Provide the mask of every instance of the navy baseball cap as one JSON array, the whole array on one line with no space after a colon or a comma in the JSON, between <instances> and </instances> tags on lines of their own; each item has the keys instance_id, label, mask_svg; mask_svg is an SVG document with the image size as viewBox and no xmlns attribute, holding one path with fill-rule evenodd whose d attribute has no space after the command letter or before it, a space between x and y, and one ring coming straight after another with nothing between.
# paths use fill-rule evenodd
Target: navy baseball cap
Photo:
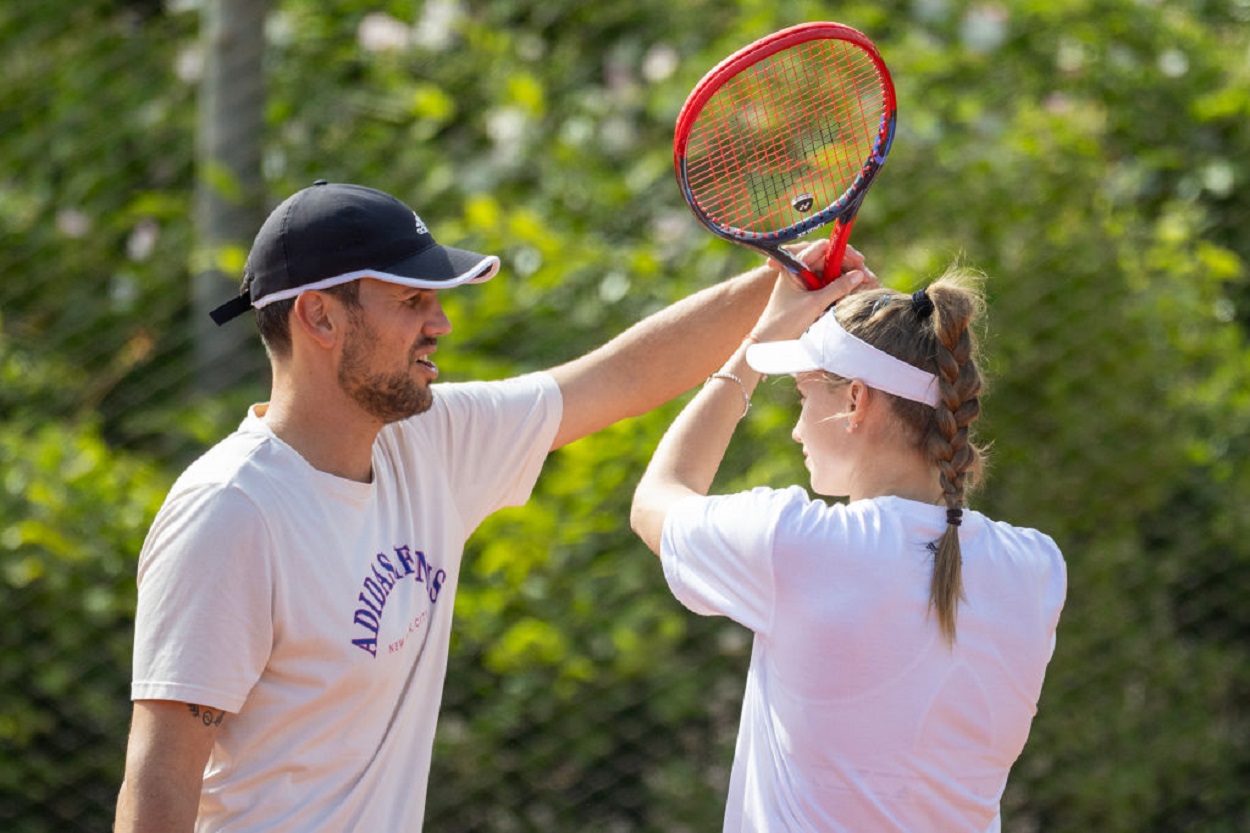
<instances>
[{"instance_id":1,"label":"navy baseball cap","mask_svg":"<svg viewBox=\"0 0 1250 833\"><path fill-rule=\"evenodd\" d=\"M366 277L418 288L440 289L487 281L499 271L499 258L437 244L418 214L401 201L381 191L358 185L319 181L286 199L271 213L259 231L248 257L241 293L209 313L219 326L249 310L296 296L305 291L326 288Z\"/></svg>"}]
</instances>

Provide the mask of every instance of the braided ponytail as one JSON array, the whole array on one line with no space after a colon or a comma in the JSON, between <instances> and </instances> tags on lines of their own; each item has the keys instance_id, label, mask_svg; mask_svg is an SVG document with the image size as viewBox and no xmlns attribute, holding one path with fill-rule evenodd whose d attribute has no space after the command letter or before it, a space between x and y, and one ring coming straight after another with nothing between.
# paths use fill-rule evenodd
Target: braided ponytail
<instances>
[{"instance_id":1,"label":"braided ponytail","mask_svg":"<svg viewBox=\"0 0 1250 833\"><path fill-rule=\"evenodd\" d=\"M966 492L980 473L983 463L983 453L970 439L969 428L980 415L980 395L984 383L975 361L975 338L970 326L981 305L979 297L941 280L927 290L934 303L933 328L940 401L935 408L925 442L926 450L939 469L942 492L947 509L947 527L937 542L930 588L930 605L937 613L940 628L948 643L953 644L956 636L956 615L959 602L965 599L962 578L962 559L958 534Z\"/></svg>"},{"instance_id":2,"label":"braided ponytail","mask_svg":"<svg viewBox=\"0 0 1250 833\"><path fill-rule=\"evenodd\" d=\"M959 530L967 494L974 488L984 466L984 451L971 440L970 428L980 415L980 395L985 385L977 363L977 346L973 325L985 307L975 275L953 270L910 298L884 289L856 294L839 303L839 320L847 330L881 350L938 376L939 401L935 408L888 394L893 414L937 470L946 510L946 529L930 548L934 552L930 591L930 609L936 612L940 631L950 645L955 642L957 609L964 596Z\"/></svg>"}]
</instances>

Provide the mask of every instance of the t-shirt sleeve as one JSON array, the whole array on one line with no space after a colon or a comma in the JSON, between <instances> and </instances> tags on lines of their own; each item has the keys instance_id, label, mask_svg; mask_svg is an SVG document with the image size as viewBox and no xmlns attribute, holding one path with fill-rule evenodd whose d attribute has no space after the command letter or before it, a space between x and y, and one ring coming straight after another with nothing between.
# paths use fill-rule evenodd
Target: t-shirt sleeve
<instances>
[{"instance_id":1,"label":"t-shirt sleeve","mask_svg":"<svg viewBox=\"0 0 1250 833\"><path fill-rule=\"evenodd\" d=\"M781 491L758 487L751 491L732 495L689 498L679 502L667 513L662 533L661 558L666 579L675 597L696 614L727 616L759 634L767 634L772 620L775 594L774 551L775 532L783 512L796 501L805 500L805 493L797 489Z\"/></svg>"},{"instance_id":2,"label":"t-shirt sleeve","mask_svg":"<svg viewBox=\"0 0 1250 833\"><path fill-rule=\"evenodd\" d=\"M478 382L444 385L438 391L438 416L433 424L441 435L434 440L441 447L452 496L468 529L473 529L489 514L503 507L524 505L531 494L562 420L562 400L558 385L548 373L535 373L498 382Z\"/></svg>"},{"instance_id":3,"label":"t-shirt sleeve","mask_svg":"<svg viewBox=\"0 0 1250 833\"><path fill-rule=\"evenodd\" d=\"M140 556L138 571L138 599L131 699L156 699L188 702L237 713L268 661L272 642L272 572L266 553L272 551L261 515L253 503L239 491L218 486L200 486L172 494L155 519Z\"/></svg>"}]
</instances>

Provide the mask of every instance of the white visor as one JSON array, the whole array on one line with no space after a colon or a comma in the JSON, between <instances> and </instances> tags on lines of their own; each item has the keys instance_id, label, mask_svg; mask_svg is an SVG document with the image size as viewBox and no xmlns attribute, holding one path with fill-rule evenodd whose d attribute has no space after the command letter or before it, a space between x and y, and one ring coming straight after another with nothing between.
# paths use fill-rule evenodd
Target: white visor
<instances>
[{"instance_id":1,"label":"white visor","mask_svg":"<svg viewBox=\"0 0 1250 833\"><path fill-rule=\"evenodd\" d=\"M767 375L791 375L808 371L823 370L844 378L861 380L870 387L907 399L936 407L939 401L939 384L936 376L876 348L846 331L837 320L834 310L830 310L814 323L798 340L753 344L748 347L746 358L752 369Z\"/></svg>"}]
</instances>

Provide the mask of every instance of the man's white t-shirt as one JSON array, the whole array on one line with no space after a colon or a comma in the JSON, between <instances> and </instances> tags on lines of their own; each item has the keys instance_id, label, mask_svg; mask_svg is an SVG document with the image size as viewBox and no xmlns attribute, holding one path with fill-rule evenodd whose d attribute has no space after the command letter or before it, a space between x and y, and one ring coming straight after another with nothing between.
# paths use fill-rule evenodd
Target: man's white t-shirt
<instances>
[{"instance_id":1,"label":"man's white t-shirt","mask_svg":"<svg viewBox=\"0 0 1250 833\"><path fill-rule=\"evenodd\" d=\"M677 504L665 519L661 549L665 575L675 596L697 614L728 616L755 632L724 825L724 831L801 831L813 833L923 831L983 833L999 829L999 805L1010 768L1023 749L1037 705L1066 591L1066 568L1058 548L1048 536L965 511L960 531L966 599L958 608L956 646L949 648L928 608L933 543L945 529L945 508L891 497L833 505L811 500L803 489L759 489L735 495L690 498Z\"/></svg>"},{"instance_id":2,"label":"man's white t-shirt","mask_svg":"<svg viewBox=\"0 0 1250 833\"><path fill-rule=\"evenodd\" d=\"M205 772L197 831L420 831L434 734L444 681L454 602L464 542L490 512L527 501L560 423L562 406L557 383L544 373L503 382L437 385L432 410L384 428L373 447L373 481L365 485L318 471L272 433L254 408L236 431L195 462L177 481L151 529L141 555L132 698L183 701L233 713L224 720Z\"/></svg>"}]
</instances>

